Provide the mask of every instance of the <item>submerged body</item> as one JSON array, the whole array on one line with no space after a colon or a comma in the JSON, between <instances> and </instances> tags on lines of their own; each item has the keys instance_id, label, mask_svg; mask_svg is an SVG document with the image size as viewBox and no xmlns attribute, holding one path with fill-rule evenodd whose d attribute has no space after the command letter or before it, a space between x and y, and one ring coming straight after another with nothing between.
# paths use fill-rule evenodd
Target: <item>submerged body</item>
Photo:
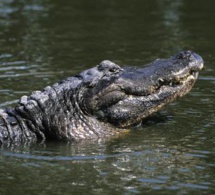
<instances>
[{"instance_id":1,"label":"submerged body","mask_svg":"<svg viewBox=\"0 0 215 195\"><path fill-rule=\"evenodd\" d=\"M198 76L198 72L203 68L203 61L200 56L190 51L181 52L168 59L158 59L146 66L138 68L129 68L131 67L122 68L116 64L107 60L101 62L98 66L82 72L78 75L74 76L46 88L42 91L35 91L29 96L23 96L15 108L0 110L0 144L6 142L19 142L42 140L76 140L88 138L100 138L116 134L133 125L137 124L153 113L159 111L163 106L184 95L192 88Z\"/></svg>"}]
</instances>

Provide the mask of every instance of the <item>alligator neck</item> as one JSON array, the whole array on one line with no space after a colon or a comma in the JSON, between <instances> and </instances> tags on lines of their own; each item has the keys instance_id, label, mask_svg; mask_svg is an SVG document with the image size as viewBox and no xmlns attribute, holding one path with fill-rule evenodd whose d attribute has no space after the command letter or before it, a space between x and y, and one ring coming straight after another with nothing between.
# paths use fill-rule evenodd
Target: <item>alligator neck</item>
<instances>
[{"instance_id":1,"label":"alligator neck","mask_svg":"<svg viewBox=\"0 0 215 195\"><path fill-rule=\"evenodd\" d=\"M110 125L99 121L84 109L83 105L80 108L80 104L83 104L82 97L80 88L83 89L81 77L71 77L61 82L47 87L42 91L35 91L29 96L22 96L17 106L13 109L8 109L3 111L0 118L0 139L7 139L12 141L17 140L25 140L29 139L36 140L43 140L47 139L52 140L77 140L87 138L96 139L116 134L123 130L121 129L114 128Z\"/></svg>"}]
</instances>

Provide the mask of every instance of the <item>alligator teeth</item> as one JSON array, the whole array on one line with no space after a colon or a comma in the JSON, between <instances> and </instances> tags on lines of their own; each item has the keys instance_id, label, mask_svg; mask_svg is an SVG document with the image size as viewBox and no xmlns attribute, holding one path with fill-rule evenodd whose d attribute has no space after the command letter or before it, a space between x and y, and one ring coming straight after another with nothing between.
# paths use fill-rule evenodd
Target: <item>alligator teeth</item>
<instances>
[{"instance_id":1,"label":"alligator teeth","mask_svg":"<svg viewBox=\"0 0 215 195\"><path fill-rule=\"evenodd\" d=\"M159 82L163 82L165 81L161 78L159 78L158 80Z\"/></svg>"}]
</instances>

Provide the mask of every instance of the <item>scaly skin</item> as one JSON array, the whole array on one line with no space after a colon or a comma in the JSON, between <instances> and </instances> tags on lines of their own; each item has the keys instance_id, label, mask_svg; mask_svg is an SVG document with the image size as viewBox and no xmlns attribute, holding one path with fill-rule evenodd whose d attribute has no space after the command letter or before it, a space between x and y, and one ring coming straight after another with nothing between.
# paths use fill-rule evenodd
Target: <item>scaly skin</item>
<instances>
[{"instance_id":1,"label":"scaly skin","mask_svg":"<svg viewBox=\"0 0 215 195\"><path fill-rule=\"evenodd\" d=\"M42 91L35 91L29 96L23 96L15 108L0 110L0 144L6 142L12 142L21 143L27 141L33 142L39 140L65 140L94 139L100 138L117 134L131 126L137 124L150 115L157 111L170 102L186 94L193 86L198 76L198 72L203 68L203 61L200 56L190 51L182 52L168 59L159 59L144 67L136 68L122 68L114 63L107 60L103 61L97 66L53 85L47 87Z\"/></svg>"}]
</instances>

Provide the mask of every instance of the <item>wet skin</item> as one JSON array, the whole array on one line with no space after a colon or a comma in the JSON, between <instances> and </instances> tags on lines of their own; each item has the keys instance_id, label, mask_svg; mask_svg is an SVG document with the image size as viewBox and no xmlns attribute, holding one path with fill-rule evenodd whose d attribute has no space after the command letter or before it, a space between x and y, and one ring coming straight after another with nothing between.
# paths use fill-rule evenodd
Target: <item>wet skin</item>
<instances>
[{"instance_id":1,"label":"wet skin","mask_svg":"<svg viewBox=\"0 0 215 195\"><path fill-rule=\"evenodd\" d=\"M46 87L43 91L35 91L29 96L23 96L15 108L0 110L0 143L9 142L19 142L43 140L72 140L101 138L117 134L128 128L141 122L141 121L155 112L159 111L162 107L176 99L183 96L190 91L198 77L198 73L203 67L203 59L198 55L190 51L180 52L174 56L167 59L158 59L147 65L142 67L127 67L123 68L116 64L107 60L103 61L95 67L82 72L74 77L70 77L62 81L51 86Z\"/></svg>"}]
</instances>

